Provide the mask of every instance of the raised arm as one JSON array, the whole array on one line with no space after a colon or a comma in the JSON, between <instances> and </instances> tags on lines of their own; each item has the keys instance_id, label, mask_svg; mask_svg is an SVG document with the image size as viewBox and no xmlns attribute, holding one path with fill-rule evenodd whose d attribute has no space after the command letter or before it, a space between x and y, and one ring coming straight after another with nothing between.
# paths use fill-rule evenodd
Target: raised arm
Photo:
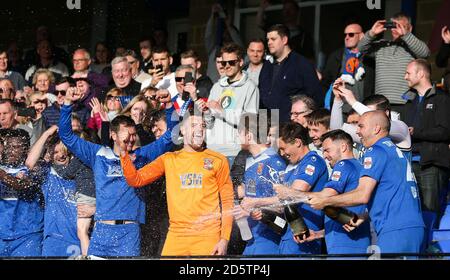
<instances>
[{"instance_id":1,"label":"raised arm","mask_svg":"<svg viewBox=\"0 0 450 280\"><path fill-rule=\"evenodd\" d=\"M121 156L120 158L124 176L125 176L127 183L131 186L136 188L145 186L153 182L163 175L165 171L162 157L157 158L157 159L149 164L138 170L136 168L131 160L130 156L126 151L121 149Z\"/></svg>"},{"instance_id":2,"label":"raised arm","mask_svg":"<svg viewBox=\"0 0 450 280\"><path fill-rule=\"evenodd\" d=\"M25 164L29 169L33 169L40 158L44 149L45 144L48 139L57 132L58 128L56 125L53 125L43 133L41 137L36 141L30 150L27 157Z\"/></svg>"}]
</instances>

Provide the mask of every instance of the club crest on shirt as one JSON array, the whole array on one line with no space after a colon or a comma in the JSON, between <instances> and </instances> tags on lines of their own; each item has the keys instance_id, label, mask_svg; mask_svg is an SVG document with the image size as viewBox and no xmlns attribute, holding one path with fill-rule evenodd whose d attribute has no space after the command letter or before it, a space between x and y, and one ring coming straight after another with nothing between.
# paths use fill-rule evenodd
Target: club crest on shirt
<instances>
[{"instance_id":1,"label":"club crest on shirt","mask_svg":"<svg viewBox=\"0 0 450 280\"><path fill-rule=\"evenodd\" d=\"M263 171L264 165L264 163L258 163L257 172L258 175L261 175Z\"/></svg>"},{"instance_id":2,"label":"club crest on shirt","mask_svg":"<svg viewBox=\"0 0 450 280\"><path fill-rule=\"evenodd\" d=\"M370 169L372 166L372 157L368 157L364 158L364 169Z\"/></svg>"},{"instance_id":3,"label":"club crest on shirt","mask_svg":"<svg viewBox=\"0 0 450 280\"><path fill-rule=\"evenodd\" d=\"M313 175L315 171L315 167L312 165L307 165L306 170L305 168L305 173L310 176L312 176Z\"/></svg>"},{"instance_id":4,"label":"club crest on shirt","mask_svg":"<svg viewBox=\"0 0 450 280\"><path fill-rule=\"evenodd\" d=\"M313 156L312 158L311 156L311 161L315 162L317 160L315 156Z\"/></svg>"},{"instance_id":5,"label":"club crest on shirt","mask_svg":"<svg viewBox=\"0 0 450 280\"><path fill-rule=\"evenodd\" d=\"M213 159L206 158L205 157L204 162L203 168L207 170L212 170L213 168Z\"/></svg>"},{"instance_id":6,"label":"club crest on shirt","mask_svg":"<svg viewBox=\"0 0 450 280\"><path fill-rule=\"evenodd\" d=\"M341 177L341 172L339 171L335 171L332 173L331 180L334 181L339 181L339 180Z\"/></svg>"}]
</instances>

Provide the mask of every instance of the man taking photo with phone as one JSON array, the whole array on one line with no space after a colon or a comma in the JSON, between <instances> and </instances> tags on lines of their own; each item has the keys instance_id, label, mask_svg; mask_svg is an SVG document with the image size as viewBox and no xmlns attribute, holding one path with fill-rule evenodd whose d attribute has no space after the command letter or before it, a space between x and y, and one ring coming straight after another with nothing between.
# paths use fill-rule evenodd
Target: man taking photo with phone
<instances>
[{"instance_id":1,"label":"man taking photo with phone","mask_svg":"<svg viewBox=\"0 0 450 280\"><path fill-rule=\"evenodd\" d=\"M375 57L376 68L375 77L375 94L383 95L388 98L393 111L397 111L402 116L403 107L407 100L401 97L409 88L407 83L404 79L404 72L408 64L413 60L419 58L426 58L430 56L430 51L426 44L411 33L413 28L410 17L402 13L397 13L392 18L391 23L385 20L380 20L375 23L358 44L357 48L364 55L373 53ZM386 39L377 40L379 35L388 30L389 29L392 36L392 40L384 40Z\"/></svg>"},{"instance_id":2,"label":"man taking photo with phone","mask_svg":"<svg viewBox=\"0 0 450 280\"><path fill-rule=\"evenodd\" d=\"M175 81L175 73L171 73L170 66L173 60L167 47L156 46L152 51L152 60L153 68L149 69L149 73L152 77L151 80L150 85L159 89L166 89L169 91L172 98L176 96L178 92Z\"/></svg>"}]
</instances>

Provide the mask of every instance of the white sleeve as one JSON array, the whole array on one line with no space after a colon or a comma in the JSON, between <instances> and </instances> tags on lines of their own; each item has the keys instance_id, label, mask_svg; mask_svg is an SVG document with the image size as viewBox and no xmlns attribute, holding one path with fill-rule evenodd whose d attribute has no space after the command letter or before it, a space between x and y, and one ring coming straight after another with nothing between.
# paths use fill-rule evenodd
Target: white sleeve
<instances>
[{"instance_id":1,"label":"white sleeve","mask_svg":"<svg viewBox=\"0 0 450 280\"><path fill-rule=\"evenodd\" d=\"M339 101L335 99L332 107L330 121L330 128L331 130L338 129L342 128L343 124L344 124L343 117L342 113L343 101Z\"/></svg>"}]
</instances>

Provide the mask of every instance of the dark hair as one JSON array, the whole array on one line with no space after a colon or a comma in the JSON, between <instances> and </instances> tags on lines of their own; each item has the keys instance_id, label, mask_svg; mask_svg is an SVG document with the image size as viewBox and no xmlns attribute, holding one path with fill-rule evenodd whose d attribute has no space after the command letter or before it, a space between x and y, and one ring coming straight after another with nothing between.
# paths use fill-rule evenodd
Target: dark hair
<instances>
[{"instance_id":1,"label":"dark hair","mask_svg":"<svg viewBox=\"0 0 450 280\"><path fill-rule=\"evenodd\" d=\"M134 58L135 59L139 59L135 51L130 49L129 49L127 50L126 50L123 56L130 56Z\"/></svg>"},{"instance_id":2,"label":"dark hair","mask_svg":"<svg viewBox=\"0 0 450 280\"><path fill-rule=\"evenodd\" d=\"M299 124L294 122L291 122L287 123L281 124L280 129L280 133L279 138L283 140L283 141L287 143L291 143L295 141L295 139L299 139L301 140L303 145L307 145L308 143L308 131L306 128Z\"/></svg>"},{"instance_id":3,"label":"dark hair","mask_svg":"<svg viewBox=\"0 0 450 280\"><path fill-rule=\"evenodd\" d=\"M217 48L215 54L215 58L223 56L222 55L222 49L221 48Z\"/></svg>"},{"instance_id":4,"label":"dark hair","mask_svg":"<svg viewBox=\"0 0 450 280\"><path fill-rule=\"evenodd\" d=\"M406 18L408 20L409 24L413 23L411 21L411 17L408 15L402 12L399 12L395 13L392 17L393 19L397 19Z\"/></svg>"},{"instance_id":5,"label":"dark hair","mask_svg":"<svg viewBox=\"0 0 450 280\"><path fill-rule=\"evenodd\" d=\"M233 42L229 42L231 43L226 43L221 49L222 54L225 53L235 53L238 59L243 59L244 53L243 49L237 44Z\"/></svg>"},{"instance_id":6,"label":"dark hair","mask_svg":"<svg viewBox=\"0 0 450 280\"><path fill-rule=\"evenodd\" d=\"M155 44L153 37L145 36L143 37L139 40L139 43L146 41L149 41L151 46L154 46Z\"/></svg>"},{"instance_id":7,"label":"dark hair","mask_svg":"<svg viewBox=\"0 0 450 280\"><path fill-rule=\"evenodd\" d=\"M170 57L170 52L167 46L160 46L154 45L156 46L152 47L152 54L157 53L167 53Z\"/></svg>"},{"instance_id":8,"label":"dark hair","mask_svg":"<svg viewBox=\"0 0 450 280\"><path fill-rule=\"evenodd\" d=\"M308 125L318 125L322 124L325 128L329 129L330 125L330 120L331 116L331 112L324 108L320 108L316 110L305 116L308 122Z\"/></svg>"},{"instance_id":9,"label":"dark hair","mask_svg":"<svg viewBox=\"0 0 450 280\"><path fill-rule=\"evenodd\" d=\"M368 96L368 97L364 99L362 103L367 106L370 105L375 105L377 110L381 110L386 111L387 109L390 113L391 109L390 103L389 101L384 95L376 94L374 95Z\"/></svg>"},{"instance_id":10,"label":"dark hair","mask_svg":"<svg viewBox=\"0 0 450 280\"><path fill-rule=\"evenodd\" d=\"M111 121L110 130L117 133L119 131L120 125L123 125L127 127L135 127L135 123L131 117L123 115L118 115Z\"/></svg>"},{"instance_id":11,"label":"dark hair","mask_svg":"<svg viewBox=\"0 0 450 280\"><path fill-rule=\"evenodd\" d=\"M245 131L246 134L251 133L255 137L258 144L262 144L267 142L267 139L271 125L270 116L266 113L261 113L265 111L261 111L259 114L251 113L245 113L241 115L238 130L241 131Z\"/></svg>"},{"instance_id":12,"label":"dark hair","mask_svg":"<svg viewBox=\"0 0 450 280\"><path fill-rule=\"evenodd\" d=\"M259 43L263 44L265 50L265 47L266 49L265 42L263 39L259 38L253 38L251 39L250 39L247 46L248 46L252 43Z\"/></svg>"},{"instance_id":13,"label":"dark hair","mask_svg":"<svg viewBox=\"0 0 450 280\"><path fill-rule=\"evenodd\" d=\"M351 136L346 132L340 129L336 129L336 130L329 131L322 135L321 138L322 144L326 139L330 138L333 142L336 141L343 141L351 147L353 146L353 140Z\"/></svg>"},{"instance_id":14,"label":"dark hair","mask_svg":"<svg viewBox=\"0 0 450 280\"><path fill-rule=\"evenodd\" d=\"M72 86L76 85L76 81L71 77L70 76L66 77L61 77L56 80L55 85L59 85L67 82Z\"/></svg>"},{"instance_id":15,"label":"dark hair","mask_svg":"<svg viewBox=\"0 0 450 280\"><path fill-rule=\"evenodd\" d=\"M157 122L161 120L166 121L166 115L165 110L151 109L146 115L142 123L143 123L144 128L148 131L151 131L151 129L156 123Z\"/></svg>"},{"instance_id":16,"label":"dark hair","mask_svg":"<svg viewBox=\"0 0 450 280\"><path fill-rule=\"evenodd\" d=\"M273 31L277 32L277 34L281 37L287 37L289 40L290 35L290 31L289 30L285 25L281 24L274 24L276 25L272 25L267 31L267 33L273 32Z\"/></svg>"}]
</instances>

